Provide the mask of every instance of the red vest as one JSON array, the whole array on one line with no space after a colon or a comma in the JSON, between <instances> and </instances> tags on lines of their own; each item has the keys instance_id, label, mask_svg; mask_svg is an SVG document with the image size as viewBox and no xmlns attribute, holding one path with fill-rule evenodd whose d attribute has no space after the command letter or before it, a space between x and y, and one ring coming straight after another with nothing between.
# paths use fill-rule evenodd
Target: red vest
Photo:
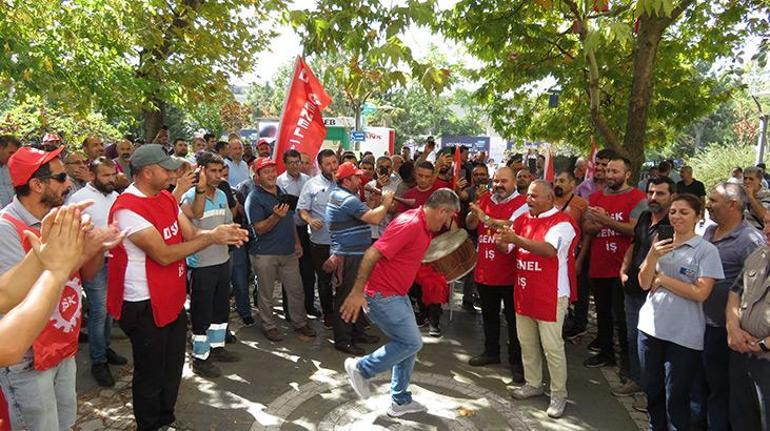
<instances>
[{"instance_id":1,"label":"red vest","mask_svg":"<svg viewBox=\"0 0 770 431\"><path fill-rule=\"evenodd\" d=\"M610 228L605 226L595 235L591 242L589 266L589 278L618 278L624 255L631 244L632 236L622 234ZM647 198L644 192L632 187L628 192L607 195L601 190L594 193L589 197L589 205L604 208L612 219L626 223L630 222L630 212L643 200Z\"/></svg>"},{"instance_id":2,"label":"red vest","mask_svg":"<svg viewBox=\"0 0 770 431\"><path fill-rule=\"evenodd\" d=\"M550 257L538 256L520 247L516 247L514 251L517 269L514 293L514 302L516 313L538 320L552 322L556 321L556 316L558 297L558 256ZM563 222L570 223L576 231L576 235L570 245L567 261L571 300L576 299L576 280L574 251L579 235L579 231L571 217L559 211L552 216L541 218L534 218L528 214L517 219L513 226L518 235L531 240L543 242L547 233L553 226Z\"/></svg>"},{"instance_id":3,"label":"red vest","mask_svg":"<svg viewBox=\"0 0 770 431\"><path fill-rule=\"evenodd\" d=\"M146 255L145 267L154 321L159 328L176 320L182 309L186 297L185 260L181 259L164 267ZM108 223L112 225L114 216L118 210L125 209L131 210L150 222L158 230L167 246L184 242L178 220L179 207L174 197L166 190L153 197L141 197L128 193L121 194L114 203L109 214ZM120 318L124 295L124 282L128 259L125 247L121 244L112 250L112 256L108 261L108 280L107 303L108 312L117 320Z\"/></svg>"},{"instance_id":4,"label":"red vest","mask_svg":"<svg viewBox=\"0 0 770 431\"><path fill-rule=\"evenodd\" d=\"M54 367L67 358L76 354L78 349L78 338L81 321L81 301L82 289L80 275L76 271L65 285L58 305L46 326L34 341L32 345L34 357L34 366L36 370L41 371ZM13 224L19 236L21 244L25 251L29 251L31 247L28 240L22 233L27 230L39 235L39 230L28 226L8 213L3 211L2 218Z\"/></svg>"},{"instance_id":5,"label":"red vest","mask_svg":"<svg viewBox=\"0 0 770 431\"><path fill-rule=\"evenodd\" d=\"M496 231L480 223L477 229L478 234L477 261L474 278L477 283L493 286L513 286L515 279L515 259L513 253L507 254L497 249L493 237ZM495 204L491 199L491 193L486 193L478 202L479 207L492 219L508 220L517 209L526 204L526 199L523 195L519 195L504 204Z\"/></svg>"},{"instance_id":6,"label":"red vest","mask_svg":"<svg viewBox=\"0 0 770 431\"><path fill-rule=\"evenodd\" d=\"M7 406L7 402L3 395L2 391L0 389L0 431L11 431L10 424L10 418Z\"/></svg>"}]
</instances>

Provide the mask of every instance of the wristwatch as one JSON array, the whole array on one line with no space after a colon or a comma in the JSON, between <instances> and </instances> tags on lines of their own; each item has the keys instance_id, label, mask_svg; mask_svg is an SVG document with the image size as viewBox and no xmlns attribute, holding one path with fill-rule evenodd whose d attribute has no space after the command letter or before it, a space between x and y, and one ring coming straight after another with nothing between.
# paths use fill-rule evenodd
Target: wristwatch
<instances>
[{"instance_id":1,"label":"wristwatch","mask_svg":"<svg viewBox=\"0 0 770 431\"><path fill-rule=\"evenodd\" d=\"M205 189L201 191L199 191L196 187L195 192L197 194L203 194L207 191Z\"/></svg>"},{"instance_id":2,"label":"wristwatch","mask_svg":"<svg viewBox=\"0 0 770 431\"><path fill-rule=\"evenodd\" d=\"M765 342L765 339L762 339L757 343L763 352L770 352L770 347L769 349Z\"/></svg>"},{"instance_id":3,"label":"wristwatch","mask_svg":"<svg viewBox=\"0 0 770 431\"><path fill-rule=\"evenodd\" d=\"M490 216L485 214L483 218L483 222L484 224L488 224L491 219Z\"/></svg>"}]
</instances>

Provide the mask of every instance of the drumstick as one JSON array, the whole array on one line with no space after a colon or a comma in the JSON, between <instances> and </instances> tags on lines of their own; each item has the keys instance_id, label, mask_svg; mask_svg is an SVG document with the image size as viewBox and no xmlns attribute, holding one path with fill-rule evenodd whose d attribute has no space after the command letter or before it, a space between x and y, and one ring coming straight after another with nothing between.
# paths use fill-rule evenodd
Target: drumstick
<instances>
[{"instance_id":1,"label":"drumstick","mask_svg":"<svg viewBox=\"0 0 770 431\"><path fill-rule=\"evenodd\" d=\"M414 208L416 205L416 199L406 199L398 197L394 195L393 197L394 201L398 202L410 208ZM365 190L381 195L382 191L374 186L366 185Z\"/></svg>"}]
</instances>

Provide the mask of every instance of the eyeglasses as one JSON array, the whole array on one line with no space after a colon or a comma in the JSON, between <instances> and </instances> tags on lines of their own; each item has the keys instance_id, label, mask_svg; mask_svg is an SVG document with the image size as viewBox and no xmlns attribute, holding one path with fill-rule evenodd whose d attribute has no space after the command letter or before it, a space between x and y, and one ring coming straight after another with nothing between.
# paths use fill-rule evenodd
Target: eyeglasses
<instances>
[{"instance_id":1,"label":"eyeglasses","mask_svg":"<svg viewBox=\"0 0 770 431\"><path fill-rule=\"evenodd\" d=\"M48 179L52 179L60 183L63 183L67 181L68 177L66 172L61 172L57 174L52 174L47 176L39 177L37 178L40 180Z\"/></svg>"}]
</instances>

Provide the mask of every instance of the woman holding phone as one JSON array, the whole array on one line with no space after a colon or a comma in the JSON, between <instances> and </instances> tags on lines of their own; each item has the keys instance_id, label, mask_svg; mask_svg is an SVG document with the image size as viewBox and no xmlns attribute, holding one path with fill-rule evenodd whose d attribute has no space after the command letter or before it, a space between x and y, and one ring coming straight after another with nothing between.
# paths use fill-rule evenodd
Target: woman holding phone
<instances>
[{"instance_id":1,"label":"woman holding phone","mask_svg":"<svg viewBox=\"0 0 770 431\"><path fill-rule=\"evenodd\" d=\"M640 268L639 281L641 288L649 292L639 314L638 334L638 348L642 372L642 386L647 396L650 430L688 430L690 425L690 393L697 369L694 365L700 360L705 329L705 316L701 305L710 295L715 280L724 278L720 257L715 246L696 235L694 229L700 218L702 207L701 200L691 194L682 194L673 199L669 213L669 218L673 231L673 238L663 238L669 232L660 232Z\"/></svg>"}]
</instances>

